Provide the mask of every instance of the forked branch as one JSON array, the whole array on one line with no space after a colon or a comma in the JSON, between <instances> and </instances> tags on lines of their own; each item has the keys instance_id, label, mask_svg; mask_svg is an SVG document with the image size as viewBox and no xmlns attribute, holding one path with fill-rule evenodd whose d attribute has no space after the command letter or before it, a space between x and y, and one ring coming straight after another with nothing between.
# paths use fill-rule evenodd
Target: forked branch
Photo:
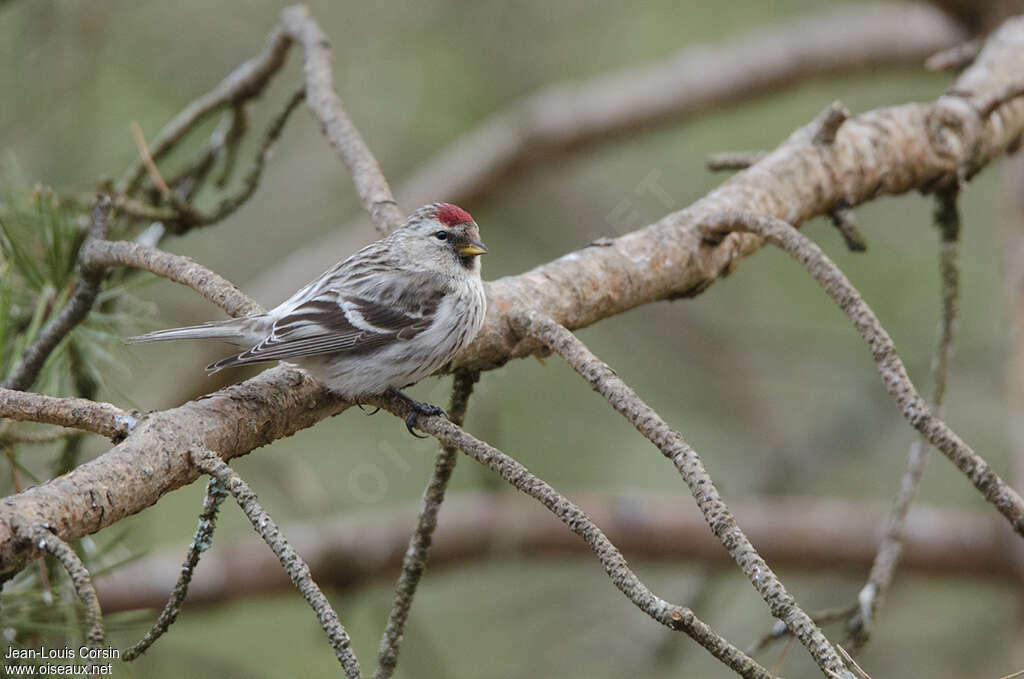
<instances>
[{"instance_id":1,"label":"forked branch","mask_svg":"<svg viewBox=\"0 0 1024 679\"><path fill-rule=\"evenodd\" d=\"M842 309L869 347L885 388L894 399L902 415L932 445L944 453L998 511L1007 519L1018 534L1024 535L1024 500L997 475L988 464L932 411L912 383L890 337L856 289L830 259L809 239L789 224L773 217L732 211L725 211L705 222L704 227L713 237L720 237L724 232L739 231L754 233L787 252L802 265Z\"/></svg>"},{"instance_id":2,"label":"forked branch","mask_svg":"<svg viewBox=\"0 0 1024 679\"><path fill-rule=\"evenodd\" d=\"M517 332L540 342L557 353L645 437L653 443L675 466L690 490L710 529L721 542L768 605L772 615L782 621L804 645L824 672L843 673L845 669L840 657L822 632L799 606L744 533L718 491L699 456L678 431L673 429L620 378L567 329L535 312L525 311L512 316L511 321Z\"/></svg>"},{"instance_id":3,"label":"forked branch","mask_svg":"<svg viewBox=\"0 0 1024 679\"><path fill-rule=\"evenodd\" d=\"M212 477L233 496L257 532L276 555L295 586L314 610L348 679L360 679L361 672L348 635L326 597L313 580L307 565L289 544L276 524L260 505L255 494L236 472L208 448L200 448L191 453L192 462L202 471Z\"/></svg>"},{"instance_id":4,"label":"forked branch","mask_svg":"<svg viewBox=\"0 0 1024 679\"><path fill-rule=\"evenodd\" d=\"M540 502L571 530L583 539L596 555L615 586L635 605L653 619L671 629L684 632L738 674L744 677L771 677L770 673L722 637L687 608L670 603L656 596L629 567L622 554L580 508L513 458L494 447L466 433L462 428L442 417L421 417L416 426L445 445L459 449L478 462L494 471L513 487ZM408 402L387 394L371 402L404 419L411 413Z\"/></svg>"}]
</instances>

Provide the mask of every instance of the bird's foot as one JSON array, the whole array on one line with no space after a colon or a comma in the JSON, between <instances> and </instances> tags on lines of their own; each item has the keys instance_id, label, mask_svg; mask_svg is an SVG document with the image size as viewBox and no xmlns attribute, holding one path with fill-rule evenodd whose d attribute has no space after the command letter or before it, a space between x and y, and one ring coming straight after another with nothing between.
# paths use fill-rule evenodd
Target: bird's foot
<instances>
[{"instance_id":1,"label":"bird's foot","mask_svg":"<svg viewBox=\"0 0 1024 679\"><path fill-rule=\"evenodd\" d=\"M405 423L409 433L418 438L426 438L426 435L420 435L415 432L413 428L416 424L420 416L430 417L439 416L448 417L447 413L440 407L413 399L396 388L392 387L387 391L396 396L407 404L411 410L409 414L405 419Z\"/></svg>"}]
</instances>

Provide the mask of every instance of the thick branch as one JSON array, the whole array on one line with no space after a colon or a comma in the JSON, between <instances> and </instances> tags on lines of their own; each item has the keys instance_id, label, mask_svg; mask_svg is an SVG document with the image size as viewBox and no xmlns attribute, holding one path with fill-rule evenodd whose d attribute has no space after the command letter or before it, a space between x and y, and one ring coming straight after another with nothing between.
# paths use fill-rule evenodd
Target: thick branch
<instances>
[{"instance_id":1,"label":"thick branch","mask_svg":"<svg viewBox=\"0 0 1024 679\"><path fill-rule=\"evenodd\" d=\"M572 330L646 303L694 294L710 286L721 272L763 245L754 234L733 234L715 247L704 244L697 226L726 207L784 217L797 223L816 215L827 214L841 201L850 207L882 195L925 189L969 163L978 168L1013 146L1024 130L1024 101L1012 100L983 121L962 95L944 97L934 104L911 104L855 116L841 125L831 146L812 145L812 129L802 127L757 165L739 173L702 200L647 227L611 241L607 247L588 247L525 273L491 282L488 287L489 306L483 330L451 367L489 368L535 352L540 343L521 340L508 326L509 313L531 307ZM0 502L0 574L19 569L34 550L11 541L11 520L20 515L37 516L55 526L65 540L93 532L157 501L162 494L197 478L182 454L196 440L205 440L227 460L347 408L292 368L279 367L199 401L150 416L118 448L64 476ZM957 88L976 95L995 90L1024 72L1024 19L1012 20L994 34L974 64L959 78ZM111 489L109 501L93 504L96 487Z\"/></svg>"},{"instance_id":2,"label":"thick branch","mask_svg":"<svg viewBox=\"0 0 1024 679\"><path fill-rule=\"evenodd\" d=\"M1024 130L1024 101L1014 98L983 119L972 104L973 100L1001 89L1024 71L1024 18L1010 20L993 35L980 55L955 83L956 95L948 95L931 104L911 104L869 112L844 121L831 145L812 142L820 127L813 124L800 129L757 164L737 174L698 202L645 228L614 239L604 247L583 249L519 275L490 282L487 321L476 341L455 360L455 367L488 368L534 352L538 343L520 340L509 328L507 318L512 311L530 307L572 330L649 302L698 294L710 285L726 270L764 244L753 234L735 235L714 247L702 245L697 226L726 208L777 217L798 225L812 217L830 214L837 206L852 207L882 195L932 189L937 182L966 168L974 171L1014 146Z\"/></svg>"},{"instance_id":3,"label":"thick branch","mask_svg":"<svg viewBox=\"0 0 1024 679\"><path fill-rule=\"evenodd\" d=\"M402 182L395 192L404 205L419 205L442 199L471 204L496 187L507 174L549 162L554 154L592 144L606 142L658 125L673 124L722 106L770 93L814 77L901 64L917 64L934 52L957 44L966 37L956 23L926 4L896 3L860 3L786 21L714 43L689 45L662 59L581 80L552 84L519 100L456 139ZM286 257L257 280L257 297L305 284L310 270L323 270L332 263L329 253L338 253L344 234L358 231L360 218Z\"/></svg>"},{"instance_id":4,"label":"thick branch","mask_svg":"<svg viewBox=\"0 0 1024 679\"><path fill-rule=\"evenodd\" d=\"M5 419L52 424L92 432L118 442L122 440L130 433L137 422L136 415L110 404L79 398L59 398L36 393L0 388L0 419Z\"/></svg>"},{"instance_id":5,"label":"thick branch","mask_svg":"<svg viewBox=\"0 0 1024 679\"><path fill-rule=\"evenodd\" d=\"M0 501L0 572L10 573L38 554L34 546L17 540L10 529L15 521L33 521L50 525L62 539L69 540L89 534L154 504L163 494L197 480L199 473L189 461L187 450L201 446L228 451L226 458L243 454L277 439L291 435L349 407L331 396L320 385L295 368L281 366L266 371L254 378L182 406L143 417L127 439L107 453L77 467L69 473Z\"/></svg>"}]
</instances>

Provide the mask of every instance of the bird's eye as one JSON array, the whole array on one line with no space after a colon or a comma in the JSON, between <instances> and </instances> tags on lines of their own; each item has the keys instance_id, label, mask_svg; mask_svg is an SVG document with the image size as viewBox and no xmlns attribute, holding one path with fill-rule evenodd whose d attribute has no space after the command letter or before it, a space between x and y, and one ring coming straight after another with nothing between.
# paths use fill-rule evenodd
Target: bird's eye
<instances>
[{"instance_id":1,"label":"bird's eye","mask_svg":"<svg viewBox=\"0 0 1024 679\"><path fill-rule=\"evenodd\" d=\"M447 240L448 236L448 234L444 231L438 231L433 234L436 239L443 241Z\"/></svg>"}]
</instances>

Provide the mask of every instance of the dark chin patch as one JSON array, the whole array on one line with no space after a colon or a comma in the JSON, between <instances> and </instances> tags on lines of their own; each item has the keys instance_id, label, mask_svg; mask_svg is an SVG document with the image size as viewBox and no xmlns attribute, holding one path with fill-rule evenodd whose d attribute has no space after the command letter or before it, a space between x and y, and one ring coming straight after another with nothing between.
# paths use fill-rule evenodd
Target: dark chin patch
<instances>
[{"instance_id":1,"label":"dark chin patch","mask_svg":"<svg viewBox=\"0 0 1024 679\"><path fill-rule=\"evenodd\" d=\"M473 262L474 256L459 256L458 259L461 266L470 271L473 267Z\"/></svg>"}]
</instances>

